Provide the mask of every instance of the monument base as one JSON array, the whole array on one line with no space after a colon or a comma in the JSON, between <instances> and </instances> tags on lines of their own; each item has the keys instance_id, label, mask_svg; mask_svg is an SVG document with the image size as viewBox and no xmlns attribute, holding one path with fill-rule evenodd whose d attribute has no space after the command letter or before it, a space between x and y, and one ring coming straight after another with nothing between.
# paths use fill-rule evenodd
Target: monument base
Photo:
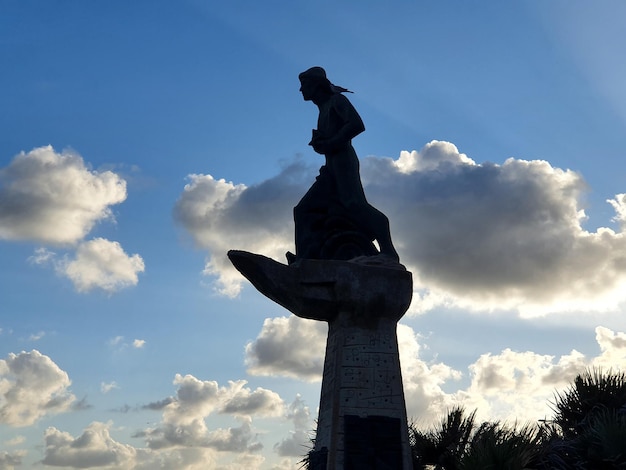
<instances>
[{"instance_id":1,"label":"monument base","mask_svg":"<svg viewBox=\"0 0 626 470\"><path fill-rule=\"evenodd\" d=\"M412 464L396 330L398 321L409 307L412 295L412 275L399 264L387 265L369 261L303 260L288 266L263 256L241 251L231 251L227 254L235 266L262 293L300 317L326 321L329 325L315 447L311 454L309 468L316 470L385 470L411 470Z\"/></svg>"},{"instance_id":2,"label":"monument base","mask_svg":"<svg viewBox=\"0 0 626 470\"><path fill-rule=\"evenodd\" d=\"M396 331L397 321L380 316L376 325L359 325L346 311L329 323L329 327L318 421L314 452L326 454L326 462L309 468L317 470L344 469L410 469L412 464Z\"/></svg>"}]
</instances>

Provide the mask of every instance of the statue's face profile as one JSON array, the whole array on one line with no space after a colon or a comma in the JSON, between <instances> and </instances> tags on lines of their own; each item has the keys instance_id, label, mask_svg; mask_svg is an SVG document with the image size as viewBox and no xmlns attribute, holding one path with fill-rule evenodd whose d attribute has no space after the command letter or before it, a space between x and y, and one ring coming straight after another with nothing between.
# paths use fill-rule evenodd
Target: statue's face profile
<instances>
[{"instance_id":1,"label":"statue's face profile","mask_svg":"<svg viewBox=\"0 0 626 470\"><path fill-rule=\"evenodd\" d=\"M305 79L301 79L301 86L299 91L301 92L305 101L311 101L315 96L319 87L320 83L318 80L303 78Z\"/></svg>"}]
</instances>

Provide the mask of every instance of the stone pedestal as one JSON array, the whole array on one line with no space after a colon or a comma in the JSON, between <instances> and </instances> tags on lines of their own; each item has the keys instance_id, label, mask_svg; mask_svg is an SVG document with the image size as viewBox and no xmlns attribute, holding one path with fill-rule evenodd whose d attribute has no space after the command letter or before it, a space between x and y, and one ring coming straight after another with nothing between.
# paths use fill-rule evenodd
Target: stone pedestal
<instances>
[{"instance_id":1,"label":"stone pedestal","mask_svg":"<svg viewBox=\"0 0 626 470\"><path fill-rule=\"evenodd\" d=\"M317 431L311 469L411 469L406 412L396 334L396 320L382 317L373 325L361 325L348 313L341 313L334 321L330 322L326 352Z\"/></svg>"},{"instance_id":2,"label":"stone pedestal","mask_svg":"<svg viewBox=\"0 0 626 470\"><path fill-rule=\"evenodd\" d=\"M238 270L251 281L260 292L300 317L328 321L329 327L315 446L311 455L309 468L313 470L411 470L411 455L408 438L407 418L401 374L396 329L397 323L409 307L412 294L412 275L399 265L367 264L352 261L306 260L287 266L262 256L240 251L230 251L229 257Z\"/></svg>"}]
</instances>

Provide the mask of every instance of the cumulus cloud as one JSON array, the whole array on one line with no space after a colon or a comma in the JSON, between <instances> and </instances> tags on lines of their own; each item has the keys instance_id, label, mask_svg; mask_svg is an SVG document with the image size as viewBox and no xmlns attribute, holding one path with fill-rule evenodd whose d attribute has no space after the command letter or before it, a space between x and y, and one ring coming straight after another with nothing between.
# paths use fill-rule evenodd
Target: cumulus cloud
<instances>
[{"instance_id":1,"label":"cumulus cloud","mask_svg":"<svg viewBox=\"0 0 626 470\"><path fill-rule=\"evenodd\" d=\"M258 470L262 468L261 465L264 463L265 459L263 456L255 454L246 454L238 456L232 462L225 465L219 465L218 470L239 470L243 469L250 470ZM288 468L290 470L294 467L293 466Z\"/></svg>"},{"instance_id":2,"label":"cumulus cloud","mask_svg":"<svg viewBox=\"0 0 626 470\"><path fill-rule=\"evenodd\" d=\"M249 373L261 375L286 376L308 381L321 381L327 334L327 326L322 322L301 319L293 315L289 317L268 318L264 321L263 328L256 340L246 345L246 361ZM410 327L399 323L397 331L404 388L410 414L431 418L439 418L441 411L454 404L454 397L444 392L441 386L447 381L460 379L461 373L442 363L429 364L419 358L421 349L416 335ZM306 431L303 423L299 423L297 440L301 442ZM295 450L292 445L296 442L284 441L284 448L279 446L285 453L280 455L287 455L288 449Z\"/></svg>"},{"instance_id":3,"label":"cumulus cloud","mask_svg":"<svg viewBox=\"0 0 626 470\"><path fill-rule=\"evenodd\" d=\"M17 467L22 466L22 459L26 456L27 452L23 450L15 450L17 451L8 452L4 451L0 452L0 469L5 470L13 470Z\"/></svg>"},{"instance_id":4,"label":"cumulus cloud","mask_svg":"<svg viewBox=\"0 0 626 470\"><path fill-rule=\"evenodd\" d=\"M69 411L76 398L69 390L71 382L66 372L62 370L47 356L43 355L36 349L29 352L22 352L18 354L10 353L6 359L0 361L0 423L18 427L31 425L44 416Z\"/></svg>"},{"instance_id":5,"label":"cumulus cloud","mask_svg":"<svg viewBox=\"0 0 626 470\"><path fill-rule=\"evenodd\" d=\"M72 281L78 292L86 292L98 288L108 292L113 292L123 288L136 285L138 281L138 273L143 272L145 268L143 259L137 254L129 256L124 251L119 243L100 238L95 239L82 243L78 246L74 259L65 260L57 265L57 270Z\"/></svg>"},{"instance_id":6,"label":"cumulus cloud","mask_svg":"<svg viewBox=\"0 0 626 470\"><path fill-rule=\"evenodd\" d=\"M28 260L31 264L38 265L45 265L52 264L55 262L57 255L56 253L44 247L40 247L34 250L34 254L29 257Z\"/></svg>"},{"instance_id":7,"label":"cumulus cloud","mask_svg":"<svg viewBox=\"0 0 626 470\"><path fill-rule=\"evenodd\" d=\"M96 468L106 470L150 470L157 468L165 470L203 470L216 468L214 453L211 449L189 448L171 449L156 452L146 448L136 448L130 445L118 442L110 434L112 423L93 422L83 430L82 434L75 438L70 434L53 427L48 428L44 433L45 453L42 463L47 466L69 468Z\"/></svg>"},{"instance_id":8,"label":"cumulus cloud","mask_svg":"<svg viewBox=\"0 0 626 470\"><path fill-rule=\"evenodd\" d=\"M431 372L425 375L403 365L403 377L409 415L420 418L420 422L432 423L454 405L464 405L468 410L477 409L479 419L499 419L522 422L539 420L554 415L550 405L556 390L561 390L570 385L575 377L587 368L599 367L605 370L623 370L622 364L626 364L626 334L603 327L596 327L596 340L600 350L597 356L587 356L575 350L560 356L539 354L532 351L514 351L507 348L496 354L488 353L482 355L468 367L466 375L470 382L468 386L453 393L446 393L440 385L451 379L457 380L460 376L460 371L455 371L443 364L425 364L413 354L401 353L401 361L415 363ZM411 332L407 330L404 335L398 330L399 337L403 336L417 353L420 347L415 348L417 342L410 339ZM413 389L421 383L425 383L424 392L415 393Z\"/></svg>"},{"instance_id":9,"label":"cumulus cloud","mask_svg":"<svg viewBox=\"0 0 626 470\"><path fill-rule=\"evenodd\" d=\"M58 153L50 146L35 149L27 153L22 152L15 157L8 166L0 169L0 239L11 240L29 240L47 244L71 244L83 238L98 221L113 218L110 206L123 202L126 198L126 182L118 175L110 171L99 172L88 169L80 155L67 151Z\"/></svg>"},{"instance_id":10,"label":"cumulus cloud","mask_svg":"<svg viewBox=\"0 0 626 470\"><path fill-rule=\"evenodd\" d=\"M419 152L403 153L399 161L372 158L366 160L363 173L366 180L370 180L369 193L380 201L380 205L390 216L405 262L413 267L420 287L451 296L462 305L479 308L517 308L527 315L543 313L550 309L568 310L616 306L624 294L619 287L626 273L626 265L621 261L626 253L626 238L606 227L590 233L581 227L586 215L581 207L586 185L581 175L569 170L554 168L546 161L507 160L501 165L487 163L478 165L469 160L450 143L432 142ZM433 152L440 156L441 163L434 168L420 169L424 159L431 161ZM389 182L396 187L390 192Z\"/></svg>"},{"instance_id":11,"label":"cumulus cloud","mask_svg":"<svg viewBox=\"0 0 626 470\"><path fill-rule=\"evenodd\" d=\"M293 421L293 431L272 448L286 460L276 468L287 468L294 463L289 458L303 455L312 423L310 411L298 396L287 408L278 394L262 388L249 389L245 381L230 382L222 387L217 382L200 380L190 375L175 375L174 384L178 387L175 395L144 407L162 412L162 419L156 426L136 433L135 437L144 438L146 447L140 448L117 442L110 435L111 423L92 423L76 438L55 428L49 428L45 434L46 448L43 463L52 466L88 468L121 469L211 469L240 468L246 461L246 468L260 468L264 458L258 454L262 447L252 422L253 415L286 419ZM598 355L586 356L575 350L560 356L543 355L530 351L514 351L510 349L481 355L463 372L435 360L423 360L424 339L407 326L400 323L397 330L408 415L422 425L434 424L451 406L462 405L469 409L478 408L478 419L499 419L525 421L535 421L552 415L549 405L555 392L570 384L576 375L589 367L615 367L626 363L626 334L603 327L595 328ZM213 414L236 415L237 425L229 428L210 429L206 420ZM306 330L305 336L314 343L325 341L325 333L315 328L316 322L302 322L299 327ZM463 374L468 384L455 391L449 391ZM285 356L301 350L301 344L292 344L291 349L282 349ZM1 387L6 387L6 364L2 363ZM271 368L275 375L280 374L281 361L277 361ZM310 355L323 357L323 348L316 350L308 349ZM238 456L230 464L224 464L224 458L231 458L233 453ZM290 365L284 365L287 375L294 376ZM273 339L279 343L284 337L274 334ZM311 380L309 373L302 378Z\"/></svg>"},{"instance_id":12,"label":"cumulus cloud","mask_svg":"<svg viewBox=\"0 0 626 470\"><path fill-rule=\"evenodd\" d=\"M471 383L468 389L456 393L457 400L470 408L478 408L480 418L497 418L509 420L527 420L534 421L548 417L553 414L548 403L553 399L555 390L564 388L592 362L579 352L573 350L568 354L558 357L539 354L529 351L518 352L506 349L497 354L483 354L469 368Z\"/></svg>"},{"instance_id":13,"label":"cumulus cloud","mask_svg":"<svg viewBox=\"0 0 626 470\"><path fill-rule=\"evenodd\" d=\"M282 440L274 446L274 450L278 455L286 457L301 457L306 454L312 445L310 440L312 427L311 418L309 407L305 405L299 394L290 405L287 412L286 419L293 421L294 429L288 437Z\"/></svg>"},{"instance_id":14,"label":"cumulus cloud","mask_svg":"<svg viewBox=\"0 0 626 470\"><path fill-rule=\"evenodd\" d=\"M153 402L142 406L142 409L157 410L161 410L165 408L166 406L175 401L175 397L167 397L163 399L155 402Z\"/></svg>"},{"instance_id":15,"label":"cumulus cloud","mask_svg":"<svg viewBox=\"0 0 626 470\"><path fill-rule=\"evenodd\" d=\"M255 452L261 448L252 427L252 416L277 416L281 414L285 404L277 393L259 387L254 391L246 387L246 380L230 381L228 387L220 387L216 381L202 381L190 375L181 376L177 374L174 381L178 388L176 396L159 402L163 411L163 420L157 427L145 430L137 435L144 438L151 449L160 449L178 446L194 446L211 448L220 451L245 452ZM210 431L205 420L211 413L231 414L236 416L240 423L238 427Z\"/></svg>"},{"instance_id":16,"label":"cumulus cloud","mask_svg":"<svg viewBox=\"0 0 626 470\"><path fill-rule=\"evenodd\" d=\"M616 332L604 327L600 326L595 329L596 336L596 340L602 352L602 353L594 362L593 366L601 367L605 369L621 365L626 363L626 333L622 332Z\"/></svg>"},{"instance_id":17,"label":"cumulus cloud","mask_svg":"<svg viewBox=\"0 0 626 470\"><path fill-rule=\"evenodd\" d=\"M21 444L25 442L26 440L25 436L19 435L11 439L4 442L5 445L10 446L16 446Z\"/></svg>"},{"instance_id":18,"label":"cumulus cloud","mask_svg":"<svg viewBox=\"0 0 626 470\"><path fill-rule=\"evenodd\" d=\"M608 199L607 202L615 209L616 215L612 220L619 223L623 229L626 222L626 194L623 193L616 195L614 199Z\"/></svg>"},{"instance_id":19,"label":"cumulus cloud","mask_svg":"<svg viewBox=\"0 0 626 470\"><path fill-rule=\"evenodd\" d=\"M111 435L112 423L92 422L77 438L52 426L44 433L45 447L44 465L64 467L145 470L156 468L168 470L213 470L231 468L259 469L264 458L257 453L263 448L252 422L252 416L277 417L284 415L285 405L277 393L262 388L250 389L243 380L229 382L227 386L220 386L217 382L200 380L190 375L175 375L174 384L178 387L176 395L145 406L142 408L162 411L162 421L155 427L139 431L133 437L144 439L146 447L136 447L116 441ZM209 429L205 420L212 413L234 415L238 425L228 428ZM236 458L223 466L221 454L236 454ZM102 383L103 387L115 385ZM116 343L122 343L121 337Z\"/></svg>"},{"instance_id":20,"label":"cumulus cloud","mask_svg":"<svg viewBox=\"0 0 626 470\"><path fill-rule=\"evenodd\" d=\"M298 378L303 380L312 381L320 380L323 367L324 355L327 333L327 324L318 321L302 319L293 315L288 317L268 318L264 321L262 329L257 338L245 346L245 357L248 373L263 376L280 375Z\"/></svg>"},{"instance_id":21,"label":"cumulus cloud","mask_svg":"<svg viewBox=\"0 0 626 470\"><path fill-rule=\"evenodd\" d=\"M453 406L462 405L469 409L477 408L481 419L537 420L553 414L548 404L554 395L554 391L568 386L577 374L589 367L601 367L606 370L619 368L621 364L626 364L626 333L616 332L604 327L596 327L596 339L601 353L593 357L588 357L575 350L560 356L544 355L529 351L516 351L505 349L497 354L482 354L464 371L457 370L442 362L426 361L423 357L424 341L407 325L399 324L397 329L402 375L408 415L419 419L420 423L432 424L439 421L441 416ZM315 321L296 321L299 341L293 341L288 328L273 329L274 324L285 326L287 318L266 319L260 338L264 338L263 350L280 351L280 355L266 354L262 371L266 374L293 377L308 381L321 379L322 364L307 369L303 365L300 374L297 364L310 364L316 359L323 359L326 333L316 327ZM469 385L454 392L447 391L463 377L469 380ZM288 439L274 448L278 451L292 449L291 443ZM256 359L252 342L247 347L247 360ZM299 357L295 362L285 361L285 357Z\"/></svg>"},{"instance_id":22,"label":"cumulus cloud","mask_svg":"<svg viewBox=\"0 0 626 470\"><path fill-rule=\"evenodd\" d=\"M93 422L86 428L81 436L75 439L68 433L60 431L52 426L44 432L45 450L45 455L42 461L43 465L81 468L100 467L131 468L136 456L136 449L129 445L122 444L113 440L109 433L110 423Z\"/></svg>"},{"instance_id":23,"label":"cumulus cloud","mask_svg":"<svg viewBox=\"0 0 626 470\"><path fill-rule=\"evenodd\" d=\"M127 197L125 180L113 171L94 171L87 166L80 155L69 151L57 153L50 145L18 154L8 166L0 169L0 240L22 241L27 240L49 245L62 245L76 248L76 253L60 256L46 246L38 247L28 261L36 266L52 265L58 274L70 279L78 291L84 292L97 288L110 292L137 284L137 273L144 271L144 262L138 254L130 256L125 253L118 242L98 238L88 241L83 240L97 223L104 220L114 221L111 206L123 202Z\"/></svg>"},{"instance_id":24,"label":"cumulus cloud","mask_svg":"<svg viewBox=\"0 0 626 470\"><path fill-rule=\"evenodd\" d=\"M137 349L140 349L144 347L146 343L146 341L141 339L135 339L132 344L133 344L133 347Z\"/></svg>"},{"instance_id":25,"label":"cumulus cloud","mask_svg":"<svg viewBox=\"0 0 626 470\"><path fill-rule=\"evenodd\" d=\"M197 245L209 251L204 273L217 276L218 289L226 295L233 296L238 294L242 284L240 275L233 268L226 256L228 249L241 249L262 253L278 259L284 259L286 251L293 250L293 223L291 219L292 209L302 195L302 188L313 181L314 175L312 169L304 165L302 160L298 159L286 168L276 177L250 187L214 178L210 175L189 175L189 181L174 208L174 217L192 236Z\"/></svg>"},{"instance_id":26,"label":"cumulus cloud","mask_svg":"<svg viewBox=\"0 0 626 470\"><path fill-rule=\"evenodd\" d=\"M427 362L420 357L423 347L413 329L406 325L398 324L397 332L401 369L408 417L419 417L421 421L430 422L438 420L444 411L455 403L455 398L443 390L443 385L451 381L455 381L461 378L462 373L440 362Z\"/></svg>"},{"instance_id":27,"label":"cumulus cloud","mask_svg":"<svg viewBox=\"0 0 626 470\"><path fill-rule=\"evenodd\" d=\"M621 193L608 201L616 211L615 221L621 224L619 232L605 226L589 232L582 227L586 217L583 206L587 186L581 175L573 171L553 167L546 161L508 158L503 164L477 163L448 142L432 141L419 151L401 152L399 158L366 157L362 163L362 178L369 200L389 216L396 245L403 261L414 273L416 294L412 311L420 311L444 303L479 309L512 308L528 316L554 311L613 309L626 299L626 292L621 287L626 279L626 238L623 231L626 209L626 196ZM222 290L235 295L243 281L233 270L224 255L228 249L236 248L256 252L279 259L292 244L292 208L313 181L311 169L298 160L275 177L255 186L236 185L204 175L193 175L176 205L175 214L199 245L209 251L206 272L217 276Z\"/></svg>"}]
</instances>

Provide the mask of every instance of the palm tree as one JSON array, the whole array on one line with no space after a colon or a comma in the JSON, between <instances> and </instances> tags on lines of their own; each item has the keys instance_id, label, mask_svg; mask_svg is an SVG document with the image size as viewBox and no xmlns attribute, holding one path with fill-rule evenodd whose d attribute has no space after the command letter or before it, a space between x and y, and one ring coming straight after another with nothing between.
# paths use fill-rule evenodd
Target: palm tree
<instances>
[{"instance_id":1,"label":"palm tree","mask_svg":"<svg viewBox=\"0 0 626 470\"><path fill-rule=\"evenodd\" d=\"M589 462L593 464L593 468L626 468L626 413L622 410L609 409L605 408L596 412L589 420L587 427L579 438L580 448L586 450L586 457Z\"/></svg>"},{"instance_id":2,"label":"palm tree","mask_svg":"<svg viewBox=\"0 0 626 470\"><path fill-rule=\"evenodd\" d=\"M626 373L603 372L599 369L591 369L576 377L573 384L564 393L557 393L553 406L555 413L554 424L557 436L551 440L552 454L567 463L569 468L594 469L626 469Z\"/></svg>"},{"instance_id":3,"label":"palm tree","mask_svg":"<svg viewBox=\"0 0 626 470\"><path fill-rule=\"evenodd\" d=\"M427 431L419 431L413 423L409 427L409 431L414 469L422 469L431 468L435 470L457 470L461 455L464 453L474 429L475 411L468 416L464 416L465 412L463 407L456 407L449 411L441 424L440 428Z\"/></svg>"},{"instance_id":4,"label":"palm tree","mask_svg":"<svg viewBox=\"0 0 626 470\"><path fill-rule=\"evenodd\" d=\"M556 393L555 401L553 407L555 414L554 423L559 426L565 438L573 438L579 435L596 413L603 409L616 410L624 409L626 405L626 376L624 372L614 373L610 370L605 373L600 369L594 369L586 371L576 377L573 384L563 393Z\"/></svg>"},{"instance_id":5,"label":"palm tree","mask_svg":"<svg viewBox=\"0 0 626 470\"><path fill-rule=\"evenodd\" d=\"M549 439L549 434L537 425L527 425L520 428L507 426L498 422L485 422L476 427L475 418L476 410L466 417L463 407L456 407L450 411L439 427L428 431L419 431L413 423L410 427L410 437L413 454L413 468L417 470L511 470L554 469L547 464L548 460L544 454L544 443ZM547 462L544 467L542 462Z\"/></svg>"},{"instance_id":6,"label":"palm tree","mask_svg":"<svg viewBox=\"0 0 626 470\"><path fill-rule=\"evenodd\" d=\"M545 435L540 428L535 425L526 425L518 429L517 426L509 427L500 423L483 423L476 432L460 461L460 470L498 470L502 469L511 470L527 470L540 468L540 462L544 459L542 454Z\"/></svg>"}]
</instances>

